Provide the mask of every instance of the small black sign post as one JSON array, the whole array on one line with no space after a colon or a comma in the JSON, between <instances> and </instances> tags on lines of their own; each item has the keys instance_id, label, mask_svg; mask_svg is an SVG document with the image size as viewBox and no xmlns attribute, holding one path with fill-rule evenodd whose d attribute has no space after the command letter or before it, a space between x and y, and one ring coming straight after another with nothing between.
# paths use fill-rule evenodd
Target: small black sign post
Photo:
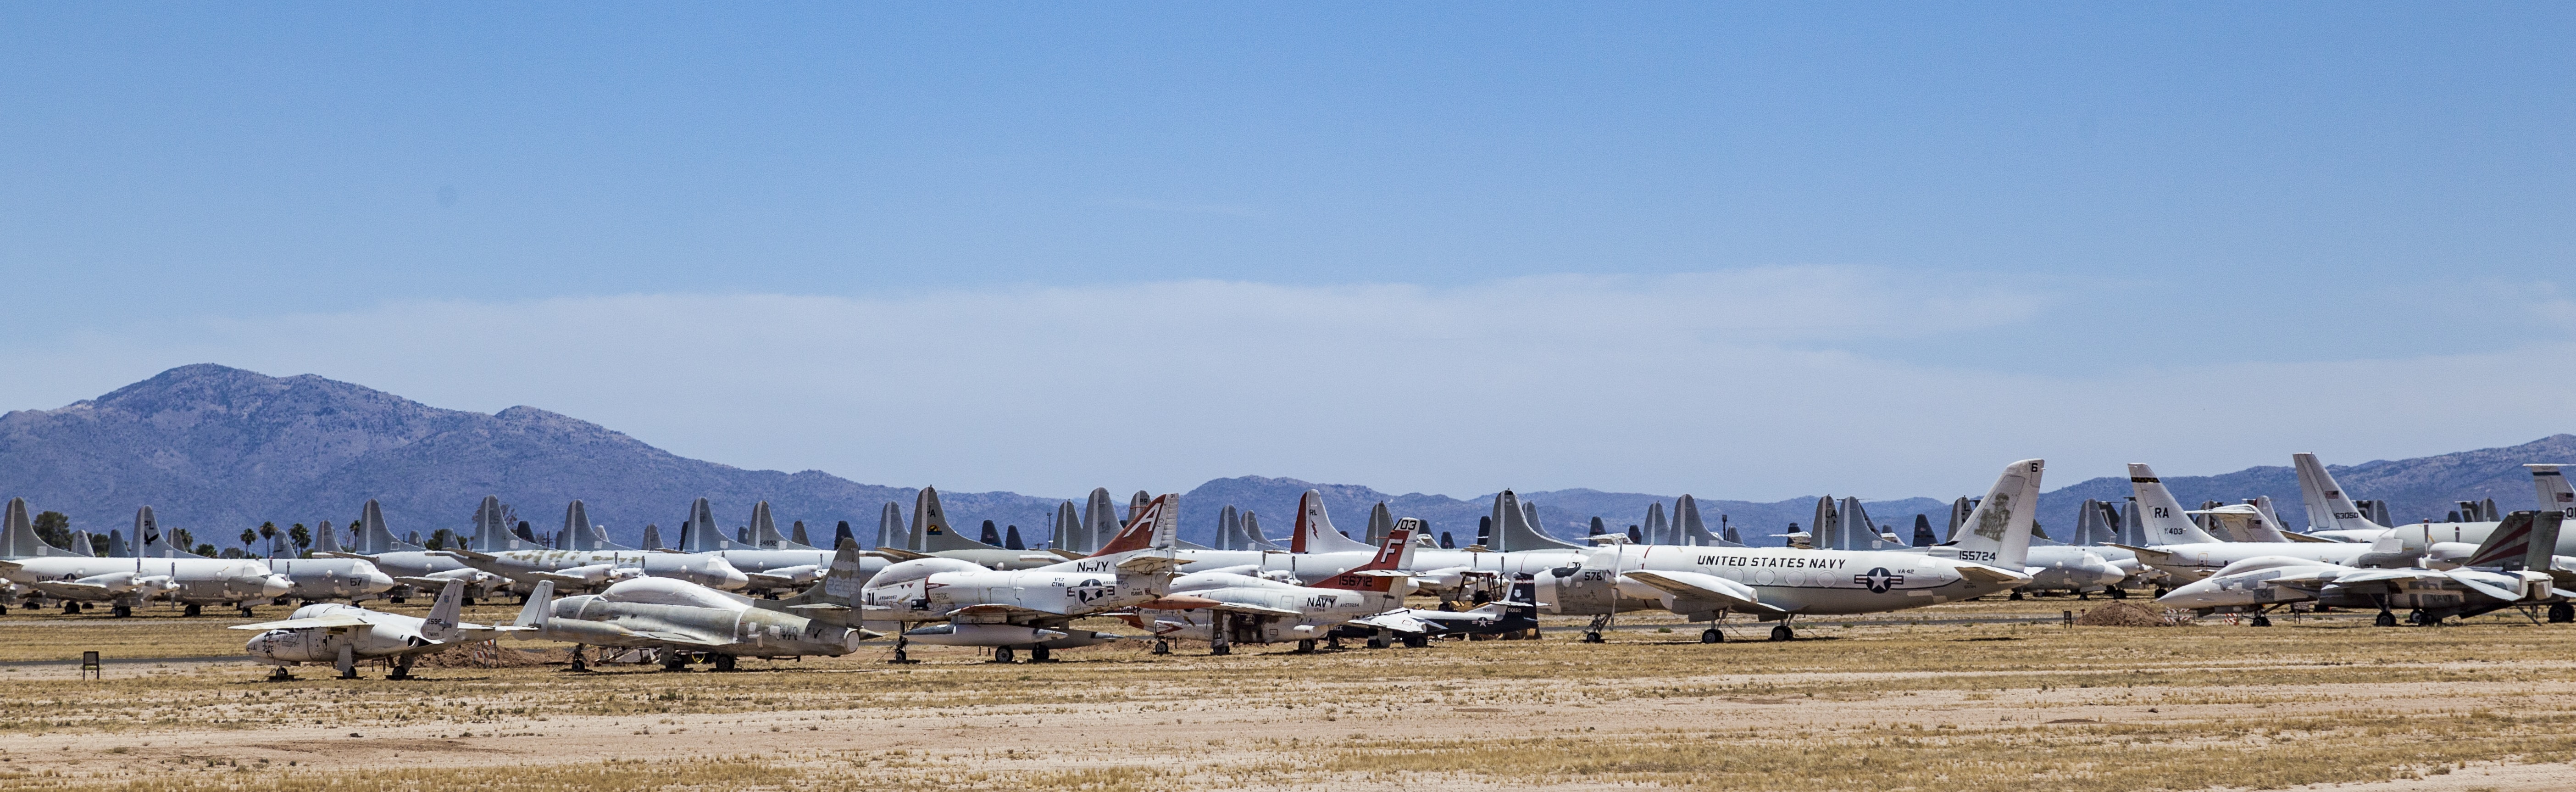
<instances>
[{"instance_id":1,"label":"small black sign post","mask_svg":"<svg viewBox=\"0 0 2576 792\"><path fill-rule=\"evenodd\" d=\"M103 669L99 651L92 650L83 652L81 667L82 678L103 680Z\"/></svg>"}]
</instances>

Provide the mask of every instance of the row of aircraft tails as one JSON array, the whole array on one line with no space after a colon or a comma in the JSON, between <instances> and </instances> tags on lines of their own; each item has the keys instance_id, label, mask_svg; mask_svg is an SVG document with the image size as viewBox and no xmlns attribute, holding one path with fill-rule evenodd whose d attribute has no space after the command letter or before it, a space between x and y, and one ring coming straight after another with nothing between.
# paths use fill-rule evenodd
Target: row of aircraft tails
<instances>
[{"instance_id":1,"label":"row of aircraft tails","mask_svg":"<svg viewBox=\"0 0 2576 792\"><path fill-rule=\"evenodd\" d=\"M1026 551L959 536L930 488L921 489L909 519L889 503L871 549L843 527L829 551L778 531L765 502L732 538L719 531L705 498L693 503L676 547L619 547L572 501L554 548L513 531L497 498L486 498L461 548L434 550L396 540L371 500L349 546L308 559L206 559L164 545L147 509L137 516L135 556L94 558L46 545L33 534L23 501L10 502L0 564L21 596L110 603L121 613L154 597L195 605L286 598L298 582L274 565L346 561L336 576L363 578L342 603L307 604L286 620L251 625L250 655L280 668L315 662L353 674L358 662L385 660L403 675L417 655L496 638L555 640L604 653L730 668L738 657L838 656L884 638L904 663L911 643L989 648L1003 662L1122 638L1203 642L1217 655L1237 644L1295 643L1302 652L1346 640L1419 646L1441 636L1535 636L1540 615L1591 616L1590 640L1616 615L1663 612L1706 624L1701 640L1721 643L1731 618L1770 624L1771 640L1793 639L1798 618L1893 611L2035 588L2109 589L2152 584L2168 606L2263 613L2295 603L2379 609L2385 625L2403 608L2417 624L2522 606L2567 621L2571 555L2558 528L2576 503L2556 465L2531 465L2541 506L2488 521L2387 527L2368 520L2310 454L2296 458L2313 532L2285 532L2267 500L2186 511L2145 464L2129 466L2135 497L2123 507L2087 502L2067 542L2033 536L2044 463L2033 458L2007 464L1984 496L1957 504L1948 541L1907 543L1880 532L1857 499L1821 499L1811 528L1779 547L1750 547L1708 530L1687 496L1666 520L1658 503L1637 535L1605 534L1578 545L1539 531L1534 508L1507 490L1496 497L1480 544L1448 549L1428 540L1422 522L1373 509L1362 541L1336 530L1318 492L1304 494L1285 545L1263 535L1251 516L1224 510L1215 548L1177 539L1178 494L1134 498L1118 520L1105 489L1059 509L1057 533L1067 547ZM459 605L504 591L523 596L512 624L460 624ZM354 602L413 590L438 592L426 619L369 609ZM1127 636L1074 627L1089 618L1115 618L1139 633ZM1436 595L1440 609L1408 608L1407 595Z\"/></svg>"}]
</instances>

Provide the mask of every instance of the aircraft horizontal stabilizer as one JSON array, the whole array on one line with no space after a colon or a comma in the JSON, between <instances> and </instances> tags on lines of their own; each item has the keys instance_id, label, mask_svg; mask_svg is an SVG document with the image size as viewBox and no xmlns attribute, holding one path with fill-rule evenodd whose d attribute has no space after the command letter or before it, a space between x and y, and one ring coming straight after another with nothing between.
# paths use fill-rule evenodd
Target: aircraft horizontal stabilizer
<instances>
[{"instance_id":1,"label":"aircraft horizontal stabilizer","mask_svg":"<svg viewBox=\"0 0 2576 792\"><path fill-rule=\"evenodd\" d=\"M1764 613L1783 613L1779 608L1760 602L1758 592L1747 585L1705 573L1662 570L1630 570L1622 576L1665 592L1680 600L1721 603L1732 608Z\"/></svg>"},{"instance_id":2,"label":"aircraft horizontal stabilizer","mask_svg":"<svg viewBox=\"0 0 2576 792\"><path fill-rule=\"evenodd\" d=\"M1061 560L1079 560L1086 557L1083 553L1076 552L1066 549L1056 548L1043 551L1049 553Z\"/></svg>"},{"instance_id":3,"label":"aircraft horizontal stabilizer","mask_svg":"<svg viewBox=\"0 0 2576 792\"><path fill-rule=\"evenodd\" d=\"M1401 609L1350 620L1351 624L1390 630L1406 633L1429 633L1433 627L1426 622L1409 614L1406 610Z\"/></svg>"},{"instance_id":4,"label":"aircraft horizontal stabilizer","mask_svg":"<svg viewBox=\"0 0 2576 792\"><path fill-rule=\"evenodd\" d=\"M2456 570L2445 575L2452 581L2488 597L2504 602L2515 602L2521 600L2522 596L2516 592L2493 585L2485 581L2477 580L2467 574L2461 574Z\"/></svg>"},{"instance_id":5,"label":"aircraft horizontal stabilizer","mask_svg":"<svg viewBox=\"0 0 2576 792\"><path fill-rule=\"evenodd\" d=\"M233 626L228 629L266 631L273 630L342 627L370 627L371 623L355 615L344 612L339 612L317 617L277 621Z\"/></svg>"},{"instance_id":6,"label":"aircraft horizontal stabilizer","mask_svg":"<svg viewBox=\"0 0 2576 792\"><path fill-rule=\"evenodd\" d=\"M2367 569L2338 576L2334 582L2339 585L2349 585L2357 583L2414 580L2442 577L2442 573L2419 569Z\"/></svg>"},{"instance_id":7,"label":"aircraft horizontal stabilizer","mask_svg":"<svg viewBox=\"0 0 2576 792\"><path fill-rule=\"evenodd\" d=\"M1121 561L1117 565L1117 569L1122 573L1134 575L1149 575L1173 572L1177 570L1181 562L1173 556L1154 554L1140 554Z\"/></svg>"},{"instance_id":8,"label":"aircraft horizontal stabilizer","mask_svg":"<svg viewBox=\"0 0 2576 792\"><path fill-rule=\"evenodd\" d=\"M2022 584L2031 581L2031 576L1977 564L1961 564L1957 569L1963 578L1986 584Z\"/></svg>"},{"instance_id":9,"label":"aircraft horizontal stabilizer","mask_svg":"<svg viewBox=\"0 0 2576 792\"><path fill-rule=\"evenodd\" d=\"M2284 531L2281 535L2293 542L2324 543L2342 543L2337 540L2304 534Z\"/></svg>"},{"instance_id":10,"label":"aircraft horizontal stabilizer","mask_svg":"<svg viewBox=\"0 0 2576 792\"><path fill-rule=\"evenodd\" d=\"M929 554L892 547L880 547L873 550L863 552L863 554L876 556L899 562L936 557Z\"/></svg>"}]
</instances>

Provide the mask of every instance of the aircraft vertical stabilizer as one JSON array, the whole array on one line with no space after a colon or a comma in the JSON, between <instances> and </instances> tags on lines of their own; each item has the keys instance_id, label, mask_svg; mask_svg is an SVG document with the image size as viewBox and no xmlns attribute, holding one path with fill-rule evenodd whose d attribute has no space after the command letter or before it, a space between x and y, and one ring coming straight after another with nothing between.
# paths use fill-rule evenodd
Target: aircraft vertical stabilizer
<instances>
[{"instance_id":1,"label":"aircraft vertical stabilizer","mask_svg":"<svg viewBox=\"0 0 2576 792\"><path fill-rule=\"evenodd\" d=\"M899 504L889 501L881 509L876 538L873 547L900 547L908 549L912 546L908 537L907 528Z\"/></svg>"},{"instance_id":2,"label":"aircraft vertical stabilizer","mask_svg":"<svg viewBox=\"0 0 2576 792\"><path fill-rule=\"evenodd\" d=\"M2550 545L2539 545L2534 532L2538 512L2517 512L2506 517L2471 554L2458 563L2462 567L2519 569L2534 552L2537 547L2554 547L2554 531ZM2558 521L2556 513L2551 513L2553 528ZM2548 569L2544 549L2542 570Z\"/></svg>"},{"instance_id":3,"label":"aircraft vertical stabilizer","mask_svg":"<svg viewBox=\"0 0 2576 792\"><path fill-rule=\"evenodd\" d=\"M13 497L6 506L5 518L0 518L0 523L5 523L4 533L0 533L0 559L13 559L69 555L67 551L57 548L43 541L34 530L27 506L23 498Z\"/></svg>"},{"instance_id":4,"label":"aircraft vertical stabilizer","mask_svg":"<svg viewBox=\"0 0 2576 792\"><path fill-rule=\"evenodd\" d=\"M135 523L136 534L142 538L141 556L153 558L206 558L187 549L176 547L173 543L176 537L173 533L164 533L157 523L157 519L151 506L139 507Z\"/></svg>"},{"instance_id":5,"label":"aircraft vertical stabilizer","mask_svg":"<svg viewBox=\"0 0 2576 792\"><path fill-rule=\"evenodd\" d=\"M1122 524L1114 512L1114 504L1111 494L1104 488L1095 488L1086 498L1082 516L1085 529L1080 546L1067 548L1076 552L1087 553L1094 552L1107 543L1118 531Z\"/></svg>"},{"instance_id":6,"label":"aircraft vertical stabilizer","mask_svg":"<svg viewBox=\"0 0 2576 792\"><path fill-rule=\"evenodd\" d=\"M383 553L426 550L421 546L399 541L391 533L377 500L371 498L363 505L361 522L352 529L355 554L374 555ZM139 524L135 536L138 543L143 533Z\"/></svg>"},{"instance_id":7,"label":"aircraft vertical stabilizer","mask_svg":"<svg viewBox=\"0 0 2576 792\"><path fill-rule=\"evenodd\" d=\"M644 528L641 539L641 549L649 551L660 550L666 547L661 538L657 524L648 523Z\"/></svg>"},{"instance_id":8,"label":"aircraft vertical stabilizer","mask_svg":"<svg viewBox=\"0 0 2576 792\"><path fill-rule=\"evenodd\" d=\"M521 610L513 622L512 626L543 629L550 623L554 586L554 580L540 580L524 602Z\"/></svg>"},{"instance_id":9,"label":"aircraft vertical stabilizer","mask_svg":"<svg viewBox=\"0 0 2576 792\"><path fill-rule=\"evenodd\" d=\"M1957 558L1990 565L2017 572L2024 568L2044 469L2044 460L2032 459L2014 462L2004 470L1985 497L1980 500L1945 547L1954 548Z\"/></svg>"},{"instance_id":10,"label":"aircraft vertical stabilizer","mask_svg":"<svg viewBox=\"0 0 2576 792\"><path fill-rule=\"evenodd\" d=\"M1694 546L1709 546L1742 547L1743 545L1709 531L1694 497L1685 493L1677 499L1673 510L1671 533L1675 538L1674 544Z\"/></svg>"},{"instance_id":11,"label":"aircraft vertical stabilizer","mask_svg":"<svg viewBox=\"0 0 2576 792\"><path fill-rule=\"evenodd\" d=\"M108 557L127 558L134 557L135 548L127 541L123 533L118 530L111 529L108 535L109 542Z\"/></svg>"},{"instance_id":12,"label":"aircraft vertical stabilizer","mask_svg":"<svg viewBox=\"0 0 2576 792\"><path fill-rule=\"evenodd\" d=\"M317 555L324 553L339 552L343 549L338 537L338 531L328 520L319 523L315 530L313 543L310 549Z\"/></svg>"},{"instance_id":13,"label":"aircraft vertical stabilizer","mask_svg":"<svg viewBox=\"0 0 2576 792\"><path fill-rule=\"evenodd\" d=\"M1227 504L1220 509L1214 549L1226 551L1251 550L1241 535L1241 518L1239 510L1233 504Z\"/></svg>"},{"instance_id":14,"label":"aircraft vertical stabilizer","mask_svg":"<svg viewBox=\"0 0 2576 792\"><path fill-rule=\"evenodd\" d=\"M1260 527L1256 513L1247 511L1242 514L1242 531L1250 543L1249 549L1273 552L1287 552L1288 548L1279 544L1275 540L1269 539Z\"/></svg>"},{"instance_id":15,"label":"aircraft vertical stabilizer","mask_svg":"<svg viewBox=\"0 0 2576 792\"><path fill-rule=\"evenodd\" d=\"M2149 465L2130 462L2128 469L2136 498L2136 508L2142 511L2141 521L2146 530L2148 541L2155 545L2213 543L2220 541L2187 517L2186 511L2163 484Z\"/></svg>"},{"instance_id":16,"label":"aircraft vertical stabilizer","mask_svg":"<svg viewBox=\"0 0 2576 792\"><path fill-rule=\"evenodd\" d=\"M751 525L751 541L756 549L769 550L819 550L800 541L791 543L781 535L775 523L769 502L761 501L756 504Z\"/></svg>"},{"instance_id":17,"label":"aircraft vertical stabilizer","mask_svg":"<svg viewBox=\"0 0 2576 792\"><path fill-rule=\"evenodd\" d=\"M914 550L929 553L954 550L1001 550L998 546L975 541L958 533L950 523L934 488L925 486L917 494L911 529Z\"/></svg>"},{"instance_id":18,"label":"aircraft vertical stabilizer","mask_svg":"<svg viewBox=\"0 0 2576 792\"><path fill-rule=\"evenodd\" d=\"M2299 480L2303 500L2309 519L2308 532L2323 530L2378 530L2386 528L2369 520L2341 488L2314 453L2298 453L2293 455L2293 465Z\"/></svg>"},{"instance_id":19,"label":"aircraft vertical stabilizer","mask_svg":"<svg viewBox=\"0 0 2576 792\"><path fill-rule=\"evenodd\" d=\"M455 639L458 635L465 580L450 579L446 582L428 614L419 628L419 636L426 641L442 643Z\"/></svg>"},{"instance_id":20,"label":"aircraft vertical stabilizer","mask_svg":"<svg viewBox=\"0 0 2576 792\"><path fill-rule=\"evenodd\" d=\"M1373 506L1370 513L1366 542L1372 546L1381 546L1394 527L1394 520L1385 502L1381 501Z\"/></svg>"},{"instance_id":21,"label":"aircraft vertical stabilizer","mask_svg":"<svg viewBox=\"0 0 2576 792\"><path fill-rule=\"evenodd\" d=\"M1494 522L1488 548L1498 552L1513 552L1546 549L1581 549L1581 546L1546 535L1539 528L1535 518L1535 505L1523 502L1514 491L1504 490L1495 496L1492 518Z\"/></svg>"},{"instance_id":22,"label":"aircraft vertical stabilizer","mask_svg":"<svg viewBox=\"0 0 2576 792\"><path fill-rule=\"evenodd\" d=\"M1684 543L1672 532L1672 523L1666 519L1661 502L1650 502L1645 516L1639 526L1642 543L1650 545L1678 545Z\"/></svg>"},{"instance_id":23,"label":"aircraft vertical stabilizer","mask_svg":"<svg viewBox=\"0 0 2576 792\"><path fill-rule=\"evenodd\" d=\"M737 544L733 539L725 537L712 515L711 505L708 498L700 497L693 500L689 518L683 523L677 549L689 553L708 552L735 549Z\"/></svg>"},{"instance_id":24,"label":"aircraft vertical stabilizer","mask_svg":"<svg viewBox=\"0 0 2576 792\"><path fill-rule=\"evenodd\" d=\"M797 520L792 523L792 532L789 538L795 545L815 549L821 549L812 545L805 525L802 520Z\"/></svg>"},{"instance_id":25,"label":"aircraft vertical stabilizer","mask_svg":"<svg viewBox=\"0 0 2576 792\"><path fill-rule=\"evenodd\" d=\"M2563 474L2562 464L2525 464L2533 477L2538 508L2542 512L2556 512L2568 518L2576 518L2576 486L2571 486Z\"/></svg>"},{"instance_id":26,"label":"aircraft vertical stabilizer","mask_svg":"<svg viewBox=\"0 0 2576 792\"><path fill-rule=\"evenodd\" d=\"M1320 492L1310 489L1301 494L1296 530L1292 537L1291 551L1298 553L1319 553L1375 550L1373 546L1349 538L1334 528Z\"/></svg>"},{"instance_id":27,"label":"aircraft vertical stabilizer","mask_svg":"<svg viewBox=\"0 0 2576 792\"><path fill-rule=\"evenodd\" d=\"M1051 525L1048 546L1057 550L1077 551L1074 545L1079 541L1083 528L1077 507L1069 500L1060 503Z\"/></svg>"}]
</instances>

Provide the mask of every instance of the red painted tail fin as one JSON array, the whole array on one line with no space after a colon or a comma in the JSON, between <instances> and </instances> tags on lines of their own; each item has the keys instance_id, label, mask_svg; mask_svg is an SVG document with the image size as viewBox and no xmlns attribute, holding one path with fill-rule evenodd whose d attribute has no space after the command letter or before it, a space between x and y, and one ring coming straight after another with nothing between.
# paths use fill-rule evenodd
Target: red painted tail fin
<instances>
[{"instance_id":1,"label":"red painted tail fin","mask_svg":"<svg viewBox=\"0 0 2576 792\"><path fill-rule=\"evenodd\" d=\"M1171 546L1175 531L1177 512L1176 504L1177 494L1167 494L1155 498L1133 514L1128 524L1118 534L1089 557L1097 558L1131 551Z\"/></svg>"},{"instance_id":2,"label":"red painted tail fin","mask_svg":"<svg viewBox=\"0 0 2576 792\"><path fill-rule=\"evenodd\" d=\"M1368 562L1311 585L1316 588L1382 592L1389 591L1408 576L1402 571L1410 560L1414 530L1412 521L1408 520L1405 525L1390 532L1385 542Z\"/></svg>"}]
</instances>

